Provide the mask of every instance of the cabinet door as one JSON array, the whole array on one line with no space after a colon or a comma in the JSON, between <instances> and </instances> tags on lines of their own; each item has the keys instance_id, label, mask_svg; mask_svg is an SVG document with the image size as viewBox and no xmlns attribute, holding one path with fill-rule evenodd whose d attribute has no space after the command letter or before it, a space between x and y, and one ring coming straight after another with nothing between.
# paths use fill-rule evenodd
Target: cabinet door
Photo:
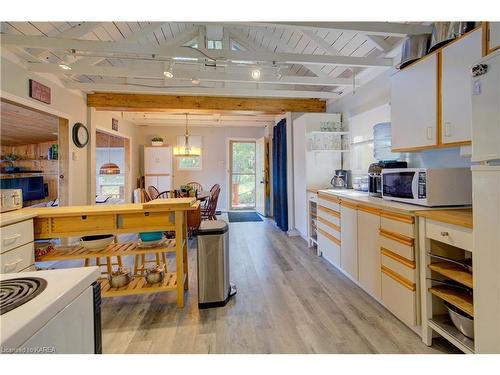
<instances>
[{"instance_id":1,"label":"cabinet door","mask_svg":"<svg viewBox=\"0 0 500 375\"><path fill-rule=\"evenodd\" d=\"M171 147L144 147L144 164L145 174L166 174L171 173L172 169L172 156Z\"/></svg>"},{"instance_id":2,"label":"cabinet door","mask_svg":"<svg viewBox=\"0 0 500 375\"><path fill-rule=\"evenodd\" d=\"M488 29L489 35L488 37L489 41L489 48L488 46L489 51L494 50L500 47L500 22L490 22L488 23L489 27L489 31Z\"/></svg>"},{"instance_id":3,"label":"cabinet door","mask_svg":"<svg viewBox=\"0 0 500 375\"><path fill-rule=\"evenodd\" d=\"M391 77L391 98L392 146L393 150L404 149L410 149L436 145L437 141L437 73L438 68L436 53L422 59L413 65L397 73Z\"/></svg>"},{"instance_id":4,"label":"cabinet door","mask_svg":"<svg viewBox=\"0 0 500 375\"><path fill-rule=\"evenodd\" d=\"M358 269L359 283L366 291L376 298L381 299L381 263L379 245L379 236L380 218L378 215L360 210L358 210L358 260L359 267Z\"/></svg>"},{"instance_id":5,"label":"cabinet door","mask_svg":"<svg viewBox=\"0 0 500 375\"><path fill-rule=\"evenodd\" d=\"M149 186L153 186L157 188L158 190L158 176L145 176L145 186L146 190Z\"/></svg>"},{"instance_id":6,"label":"cabinet door","mask_svg":"<svg viewBox=\"0 0 500 375\"><path fill-rule=\"evenodd\" d=\"M172 190L172 181L171 176L158 176L157 179L158 180L158 184L157 189L161 192Z\"/></svg>"},{"instance_id":7,"label":"cabinet door","mask_svg":"<svg viewBox=\"0 0 500 375\"><path fill-rule=\"evenodd\" d=\"M341 245L341 268L354 279L358 280L358 249L357 232L358 228L357 221L357 210L343 205L341 207L341 236L342 240Z\"/></svg>"},{"instance_id":8,"label":"cabinet door","mask_svg":"<svg viewBox=\"0 0 500 375\"><path fill-rule=\"evenodd\" d=\"M476 62L480 60L482 56L482 30L478 29L456 42L443 49L442 56L442 143L462 142L471 140L472 117L471 88L471 66Z\"/></svg>"}]
</instances>

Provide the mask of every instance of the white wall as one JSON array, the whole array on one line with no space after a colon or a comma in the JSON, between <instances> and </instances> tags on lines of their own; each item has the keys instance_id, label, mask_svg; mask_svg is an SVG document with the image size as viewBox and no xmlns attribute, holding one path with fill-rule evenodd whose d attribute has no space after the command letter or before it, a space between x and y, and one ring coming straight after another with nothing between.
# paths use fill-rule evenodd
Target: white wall
<instances>
[{"instance_id":1,"label":"white wall","mask_svg":"<svg viewBox=\"0 0 500 375\"><path fill-rule=\"evenodd\" d=\"M69 176L66 177L69 179L69 204L73 205L86 204L88 195L88 174L82 171L87 171L87 156L89 145L82 149L75 147L71 139L71 128L77 121L87 125L87 108L85 98L77 92L68 90L43 76L29 72L19 65L6 58L2 49L0 95L3 97L12 101L68 119L70 127L69 142ZM51 104L48 105L28 97L28 79L34 79L51 88Z\"/></svg>"},{"instance_id":2,"label":"white wall","mask_svg":"<svg viewBox=\"0 0 500 375\"><path fill-rule=\"evenodd\" d=\"M228 185L228 138L256 139L265 135L265 129L253 127L200 127L194 126L190 128L190 134L202 137L202 171L181 171L177 169L177 162L174 157L174 172L173 185L178 188L181 185L193 181L201 183L206 190L217 183L221 185L221 195L219 196L218 209L225 210L228 208L228 196L229 192ZM168 145L175 145L178 136L184 134L184 127L174 126L139 126L137 129L137 143L140 145L149 145L153 136L161 136ZM143 164L143 155L140 151L140 169L142 174Z\"/></svg>"}]
</instances>

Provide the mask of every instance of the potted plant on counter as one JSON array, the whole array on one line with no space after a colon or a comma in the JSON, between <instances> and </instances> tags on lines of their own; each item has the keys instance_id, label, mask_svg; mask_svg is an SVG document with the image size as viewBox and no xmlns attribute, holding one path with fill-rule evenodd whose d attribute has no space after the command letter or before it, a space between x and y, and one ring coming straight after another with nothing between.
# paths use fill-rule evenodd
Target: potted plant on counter
<instances>
[{"instance_id":1,"label":"potted plant on counter","mask_svg":"<svg viewBox=\"0 0 500 375\"><path fill-rule=\"evenodd\" d=\"M162 137L156 136L152 138L152 146L163 146L164 142Z\"/></svg>"}]
</instances>

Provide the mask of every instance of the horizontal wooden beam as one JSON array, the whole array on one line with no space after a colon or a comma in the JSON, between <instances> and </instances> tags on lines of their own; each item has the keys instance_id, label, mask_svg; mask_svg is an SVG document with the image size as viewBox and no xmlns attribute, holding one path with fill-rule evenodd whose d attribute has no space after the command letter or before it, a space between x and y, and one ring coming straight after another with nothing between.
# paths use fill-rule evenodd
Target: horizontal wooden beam
<instances>
[{"instance_id":1,"label":"horizontal wooden beam","mask_svg":"<svg viewBox=\"0 0 500 375\"><path fill-rule=\"evenodd\" d=\"M251 74L251 68L247 68L246 73L233 73L217 71L205 71L189 70L179 67L174 70L174 79L168 82L173 83L177 80L191 81L194 77L201 81L214 82L260 83L267 84L292 85L323 86L352 86L352 79L346 78L324 78L304 76L283 76L279 79L273 74L263 72L259 80L252 79ZM73 75L92 75L106 77L147 78L165 80L163 63L151 64L140 67L120 67L108 66L80 65L73 67L71 71L61 69L59 65L55 64L35 63L27 63L26 66L29 71L40 73L49 73L59 75L65 75L69 73ZM363 83L357 82L358 86Z\"/></svg>"},{"instance_id":2,"label":"horizontal wooden beam","mask_svg":"<svg viewBox=\"0 0 500 375\"><path fill-rule=\"evenodd\" d=\"M101 110L124 111L156 111L177 109L178 110L211 110L234 111L248 111L277 114L288 112L325 112L326 108L326 102L316 99L295 99L243 98L200 96L181 96L165 95L143 94L134 94L104 93L87 94L87 105Z\"/></svg>"},{"instance_id":3,"label":"horizontal wooden beam","mask_svg":"<svg viewBox=\"0 0 500 375\"><path fill-rule=\"evenodd\" d=\"M432 25L398 23L384 22L235 22L230 24L233 26L262 27L284 28L306 30L333 30L372 35L392 36L403 37L408 35L429 34L432 32Z\"/></svg>"},{"instance_id":4,"label":"horizontal wooden beam","mask_svg":"<svg viewBox=\"0 0 500 375\"><path fill-rule=\"evenodd\" d=\"M174 47L149 44L141 44L121 41L117 42L56 38L39 36L2 34L1 46L13 46L27 48L42 48L57 51L62 51L70 54L74 52L97 53L119 58L125 55L141 55L151 60L152 56L158 59L167 58L175 58L194 59L199 62L209 61L214 62L243 61L256 64L265 63L324 65L356 66L361 67L392 67L393 63L392 59L386 58L360 57L356 56L318 55L290 53L278 53L262 51L253 52L182 47Z\"/></svg>"}]
</instances>

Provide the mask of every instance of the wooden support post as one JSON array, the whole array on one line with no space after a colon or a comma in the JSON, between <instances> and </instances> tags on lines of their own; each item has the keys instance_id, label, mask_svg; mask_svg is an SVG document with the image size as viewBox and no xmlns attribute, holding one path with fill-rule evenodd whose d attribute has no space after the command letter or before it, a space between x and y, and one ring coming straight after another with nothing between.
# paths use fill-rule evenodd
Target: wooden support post
<instances>
[{"instance_id":1,"label":"wooden support post","mask_svg":"<svg viewBox=\"0 0 500 375\"><path fill-rule=\"evenodd\" d=\"M175 211L175 227L176 249L176 263L177 285L177 308L184 308L184 262L183 248L184 236L184 211Z\"/></svg>"},{"instance_id":2,"label":"wooden support post","mask_svg":"<svg viewBox=\"0 0 500 375\"><path fill-rule=\"evenodd\" d=\"M187 290L189 289L188 267L188 241L189 239L187 235L187 211L183 211L185 225L183 225L183 258L184 264L183 271L183 275L185 275L185 282L184 289Z\"/></svg>"}]
</instances>

